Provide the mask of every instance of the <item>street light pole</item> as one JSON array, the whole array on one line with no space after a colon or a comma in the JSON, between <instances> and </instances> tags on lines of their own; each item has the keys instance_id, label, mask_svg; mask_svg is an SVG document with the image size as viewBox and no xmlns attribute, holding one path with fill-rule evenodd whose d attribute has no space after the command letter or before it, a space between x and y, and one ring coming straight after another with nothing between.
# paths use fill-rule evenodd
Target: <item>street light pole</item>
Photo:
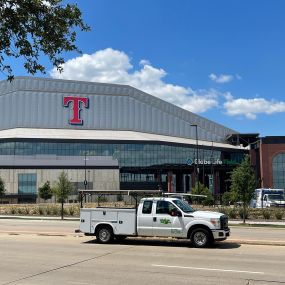
<instances>
[{"instance_id":1,"label":"street light pole","mask_svg":"<svg viewBox=\"0 0 285 285\"><path fill-rule=\"evenodd\" d=\"M87 183L86 170L87 158L86 157L86 153L85 151L84 163L85 161L84 166L84 174L85 172L84 177L84 189L86 192L87 187ZM85 194L85 198L86 199L86 196ZM85 200L85 202L87 201Z\"/></svg>"},{"instance_id":2,"label":"street light pole","mask_svg":"<svg viewBox=\"0 0 285 285\"><path fill-rule=\"evenodd\" d=\"M81 191L80 195L81 201L80 200L81 208L83 208L83 196L85 200L85 204L86 202L86 194L87 184L86 169L87 158L86 157L86 153L85 151L84 158L84 188L85 192L83 194Z\"/></svg>"},{"instance_id":3,"label":"street light pole","mask_svg":"<svg viewBox=\"0 0 285 285\"><path fill-rule=\"evenodd\" d=\"M198 147L199 149L198 142L198 128L197 124L192 124L189 126L195 127L195 131L196 143L196 169L195 174L196 176L195 181L196 179L195 183L197 183L198 190L198 194L200 192L199 179L199 156Z\"/></svg>"}]
</instances>

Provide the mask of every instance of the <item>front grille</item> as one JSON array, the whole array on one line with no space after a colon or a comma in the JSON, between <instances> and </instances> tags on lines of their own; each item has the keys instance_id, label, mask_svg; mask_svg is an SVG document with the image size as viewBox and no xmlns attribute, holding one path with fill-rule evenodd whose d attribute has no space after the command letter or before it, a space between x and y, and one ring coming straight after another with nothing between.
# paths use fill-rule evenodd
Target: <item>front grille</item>
<instances>
[{"instance_id":1,"label":"front grille","mask_svg":"<svg viewBox=\"0 0 285 285\"><path fill-rule=\"evenodd\" d=\"M220 219L221 229L228 229L228 217L225 215L221 216Z\"/></svg>"}]
</instances>

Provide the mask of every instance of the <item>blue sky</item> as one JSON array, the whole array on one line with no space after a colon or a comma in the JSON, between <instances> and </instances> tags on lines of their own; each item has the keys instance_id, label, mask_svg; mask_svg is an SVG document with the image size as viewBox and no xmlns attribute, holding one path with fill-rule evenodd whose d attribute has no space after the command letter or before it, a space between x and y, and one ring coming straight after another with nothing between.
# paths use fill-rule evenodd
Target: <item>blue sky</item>
<instances>
[{"instance_id":1,"label":"blue sky","mask_svg":"<svg viewBox=\"0 0 285 285\"><path fill-rule=\"evenodd\" d=\"M285 118L284 76L285 72L285 1L278 0L272 1L248 1L178 0L85 0L77 2L82 11L85 22L91 26L92 32L79 34L77 43L83 54L70 53L64 55L66 62L63 74L58 74L46 61L48 73L44 77L63 78L128 84L243 133L256 132L263 136L272 135L284 135L282 126ZM25 71L16 62L12 61L15 75L26 75Z\"/></svg>"}]
</instances>

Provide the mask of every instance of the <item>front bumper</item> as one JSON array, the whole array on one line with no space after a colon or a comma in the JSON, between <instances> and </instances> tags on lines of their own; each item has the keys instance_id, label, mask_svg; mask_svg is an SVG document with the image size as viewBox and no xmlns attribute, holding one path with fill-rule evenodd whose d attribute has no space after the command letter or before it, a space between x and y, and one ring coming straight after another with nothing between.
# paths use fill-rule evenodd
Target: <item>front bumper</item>
<instances>
[{"instance_id":1,"label":"front bumper","mask_svg":"<svg viewBox=\"0 0 285 285\"><path fill-rule=\"evenodd\" d=\"M212 230L213 237L215 241L222 241L226 239L230 236L230 229L228 228L229 229L221 230L222 229L218 230Z\"/></svg>"}]
</instances>

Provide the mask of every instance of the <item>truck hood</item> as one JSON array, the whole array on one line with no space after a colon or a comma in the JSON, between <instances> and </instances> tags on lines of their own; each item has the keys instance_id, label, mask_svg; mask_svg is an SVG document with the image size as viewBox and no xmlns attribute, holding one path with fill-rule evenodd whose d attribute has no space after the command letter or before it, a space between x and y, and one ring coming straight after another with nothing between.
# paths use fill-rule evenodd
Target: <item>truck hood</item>
<instances>
[{"instance_id":1,"label":"truck hood","mask_svg":"<svg viewBox=\"0 0 285 285\"><path fill-rule=\"evenodd\" d=\"M196 218L201 218L208 219L215 218L219 218L225 214L223 214L218 212L206 211L196 211L190 214L192 215L192 216Z\"/></svg>"}]
</instances>

